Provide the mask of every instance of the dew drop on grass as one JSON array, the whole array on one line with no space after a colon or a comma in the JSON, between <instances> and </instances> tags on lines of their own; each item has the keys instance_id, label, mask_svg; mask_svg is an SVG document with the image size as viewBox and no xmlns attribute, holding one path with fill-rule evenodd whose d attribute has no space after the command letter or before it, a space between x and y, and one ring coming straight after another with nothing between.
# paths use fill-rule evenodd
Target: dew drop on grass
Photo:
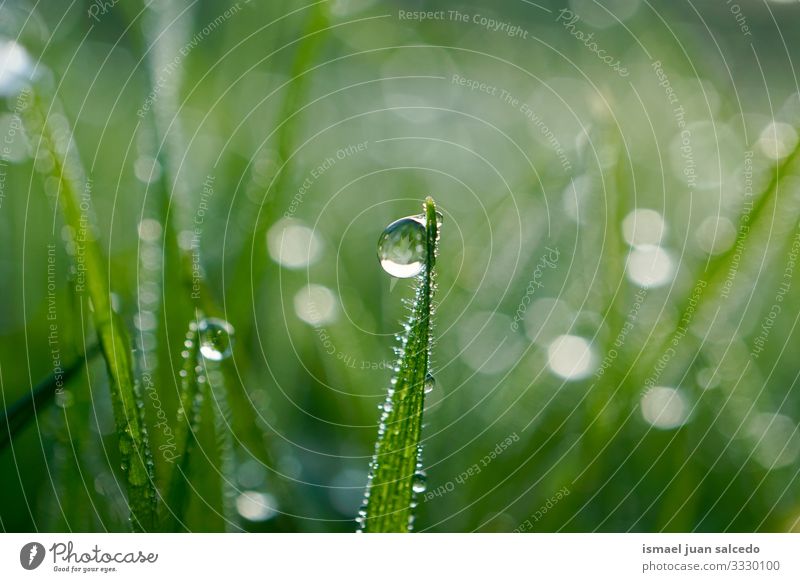
<instances>
[{"instance_id":1,"label":"dew drop on grass","mask_svg":"<svg viewBox=\"0 0 800 582\"><path fill-rule=\"evenodd\" d=\"M441 229L443 222L443 214L438 210L435 211L437 225L437 229ZM419 222L424 226L426 223L427 217L423 212L422 214L416 215L412 217Z\"/></svg>"},{"instance_id":2,"label":"dew drop on grass","mask_svg":"<svg viewBox=\"0 0 800 582\"><path fill-rule=\"evenodd\" d=\"M424 493L427 487L427 480L426 475L424 471L418 471L413 475L412 482L412 488L413 492L419 494Z\"/></svg>"},{"instance_id":3,"label":"dew drop on grass","mask_svg":"<svg viewBox=\"0 0 800 582\"><path fill-rule=\"evenodd\" d=\"M63 390L60 392L56 392L55 399L56 405L61 408L65 409L70 407L74 402L74 397L72 393L68 390Z\"/></svg>"},{"instance_id":4,"label":"dew drop on grass","mask_svg":"<svg viewBox=\"0 0 800 582\"><path fill-rule=\"evenodd\" d=\"M232 352L234 329L227 321L217 318L206 318L201 320L198 327L200 346L200 351L203 357L209 360L216 361L220 361L229 357Z\"/></svg>"},{"instance_id":5,"label":"dew drop on grass","mask_svg":"<svg viewBox=\"0 0 800 582\"><path fill-rule=\"evenodd\" d=\"M402 218L388 225L380 236L378 243L378 256L381 266L389 275L399 278L409 278L417 275L423 270L426 253L426 231L424 223L417 216Z\"/></svg>"},{"instance_id":6,"label":"dew drop on grass","mask_svg":"<svg viewBox=\"0 0 800 582\"><path fill-rule=\"evenodd\" d=\"M436 381L433 375L427 373L424 383L424 390L425 394L431 393L436 387Z\"/></svg>"}]
</instances>

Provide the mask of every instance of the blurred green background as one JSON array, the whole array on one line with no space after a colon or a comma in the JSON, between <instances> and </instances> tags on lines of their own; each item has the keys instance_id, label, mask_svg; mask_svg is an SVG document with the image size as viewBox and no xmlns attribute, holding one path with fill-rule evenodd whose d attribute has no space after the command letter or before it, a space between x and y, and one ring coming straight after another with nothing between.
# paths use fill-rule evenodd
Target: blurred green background
<instances>
[{"instance_id":1,"label":"blurred green background","mask_svg":"<svg viewBox=\"0 0 800 582\"><path fill-rule=\"evenodd\" d=\"M445 215L440 247L434 359L437 387L426 399L423 458L429 486L418 502L417 531L788 531L799 527L800 393L797 389L800 183L796 159L800 105L794 61L800 56L797 3L604 1L396 2L370 0L195 2L117 2L4 2L0 7L0 132L4 141L0 208L0 389L7 407L54 371L54 345L65 366L93 341L88 297L75 289L74 236L57 211L51 163L21 131L14 98L26 80L56 95L50 122L73 140L91 185L91 207L115 302L134 339L137 376L150 375L158 397L144 398L159 488L168 468L160 406L174 430L184 334L193 315L191 296L179 277L181 246L205 278L204 295L236 330L233 356L222 363L235 453L226 465L214 442L212 398L205 399L200 445L191 456L187 527L190 531L353 531L401 324L414 284L384 274L376 259L376 240L389 221L419 212L425 195L432 194ZM4 531L125 531L128 527L105 365L96 357L0 454L0 525ZM236 510L226 515L222 480ZM425 21L414 20L415 11L438 11Z\"/></svg>"}]
</instances>

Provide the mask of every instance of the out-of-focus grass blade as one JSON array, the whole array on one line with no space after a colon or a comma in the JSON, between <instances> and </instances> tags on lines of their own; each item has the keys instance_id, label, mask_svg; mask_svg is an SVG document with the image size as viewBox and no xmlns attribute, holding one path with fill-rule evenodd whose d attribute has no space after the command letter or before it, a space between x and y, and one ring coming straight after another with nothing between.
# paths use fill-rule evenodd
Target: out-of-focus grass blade
<instances>
[{"instance_id":1,"label":"out-of-focus grass blade","mask_svg":"<svg viewBox=\"0 0 800 582\"><path fill-rule=\"evenodd\" d=\"M39 410L48 405L53 399L58 390L59 385L64 386L77 374L86 363L100 353L98 344L92 344L86 353L67 366L59 373L53 373L39 382L30 392L24 395L5 409L0 417L0 450L4 449L14 438L32 420Z\"/></svg>"},{"instance_id":2,"label":"out-of-focus grass blade","mask_svg":"<svg viewBox=\"0 0 800 582\"><path fill-rule=\"evenodd\" d=\"M82 254L86 276L86 289L91 300L93 321L111 381L111 394L122 467L125 472L132 527L138 531L147 531L154 528L157 498L153 477L153 463L146 430L131 361L131 343L121 318L112 308L109 283L106 277L107 265L95 236L90 215L83 208L91 202L91 189L81 167L70 130L52 128L48 114L56 103L55 97L45 100L38 90L29 90L20 114L30 141L37 149L46 151L53 161L52 176L57 179L58 199L65 221L76 233L82 233Z\"/></svg>"}]
</instances>

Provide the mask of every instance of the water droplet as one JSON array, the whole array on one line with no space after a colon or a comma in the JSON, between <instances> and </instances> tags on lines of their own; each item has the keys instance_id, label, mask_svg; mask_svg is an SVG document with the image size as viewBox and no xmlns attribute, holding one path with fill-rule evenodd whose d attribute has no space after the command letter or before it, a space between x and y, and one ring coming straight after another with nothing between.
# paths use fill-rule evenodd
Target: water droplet
<instances>
[{"instance_id":1,"label":"water droplet","mask_svg":"<svg viewBox=\"0 0 800 582\"><path fill-rule=\"evenodd\" d=\"M74 402L74 397L72 393L68 390L62 390L61 392L57 392L55 396L55 401L57 406L61 408L69 408Z\"/></svg>"},{"instance_id":2,"label":"water droplet","mask_svg":"<svg viewBox=\"0 0 800 582\"><path fill-rule=\"evenodd\" d=\"M429 373L426 376L424 383L424 390L425 394L431 393L436 387L436 381L433 375Z\"/></svg>"},{"instance_id":3,"label":"water droplet","mask_svg":"<svg viewBox=\"0 0 800 582\"><path fill-rule=\"evenodd\" d=\"M443 214L438 210L435 211L437 225L437 229L441 229L443 222ZM426 224L427 218L425 214L421 214L411 217L420 222L423 226Z\"/></svg>"},{"instance_id":4,"label":"water droplet","mask_svg":"<svg viewBox=\"0 0 800 582\"><path fill-rule=\"evenodd\" d=\"M216 361L220 361L225 359L230 356L232 352L234 329L227 321L217 318L206 318L201 321L199 325L200 351L203 357L209 360Z\"/></svg>"},{"instance_id":5,"label":"water droplet","mask_svg":"<svg viewBox=\"0 0 800 582\"><path fill-rule=\"evenodd\" d=\"M644 208L640 208L634 210L627 214L622 223L623 235L628 244L635 247L646 245L656 245L660 244L666 229L666 225L661 214L655 210Z\"/></svg>"},{"instance_id":6,"label":"water droplet","mask_svg":"<svg viewBox=\"0 0 800 582\"><path fill-rule=\"evenodd\" d=\"M640 404L642 415L647 422L656 428L667 430L676 428L686 423L689 417L690 409L689 403L681 390L669 387L656 386L642 396Z\"/></svg>"},{"instance_id":7,"label":"water droplet","mask_svg":"<svg viewBox=\"0 0 800 582\"><path fill-rule=\"evenodd\" d=\"M263 493L258 491L248 490L238 495L235 503L238 513L244 518L250 521L256 522L267 521L277 515L277 502L275 498L268 493Z\"/></svg>"},{"instance_id":8,"label":"water droplet","mask_svg":"<svg viewBox=\"0 0 800 582\"><path fill-rule=\"evenodd\" d=\"M394 407L393 408L393 403L389 400L387 400L383 405L383 410L388 413L392 411Z\"/></svg>"},{"instance_id":9,"label":"water droplet","mask_svg":"<svg viewBox=\"0 0 800 582\"><path fill-rule=\"evenodd\" d=\"M426 230L423 222L417 217L404 217L388 225L381 235L378 242L378 258L383 269L393 277L402 278L409 278L417 275L423 270L426 253Z\"/></svg>"},{"instance_id":10,"label":"water droplet","mask_svg":"<svg viewBox=\"0 0 800 582\"><path fill-rule=\"evenodd\" d=\"M580 380L590 375L596 367L596 357L591 345L587 340L579 336L571 335L564 335L556 337L548 347L547 354L549 367L553 373L566 380Z\"/></svg>"},{"instance_id":11,"label":"water droplet","mask_svg":"<svg viewBox=\"0 0 800 582\"><path fill-rule=\"evenodd\" d=\"M424 493L427 487L427 480L426 475L424 471L418 471L413 475L412 480L412 488L413 492L419 494Z\"/></svg>"}]
</instances>

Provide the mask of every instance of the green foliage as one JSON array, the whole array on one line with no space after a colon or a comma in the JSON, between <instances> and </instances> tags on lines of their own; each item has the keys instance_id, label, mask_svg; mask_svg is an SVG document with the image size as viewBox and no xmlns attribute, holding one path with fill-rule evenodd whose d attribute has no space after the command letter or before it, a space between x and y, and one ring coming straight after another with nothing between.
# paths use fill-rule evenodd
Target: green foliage
<instances>
[{"instance_id":1,"label":"green foliage","mask_svg":"<svg viewBox=\"0 0 800 582\"><path fill-rule=\"evenodd\" d=\"M435 262L439 237L436 208L433 198L428 197L423 205L425 221L426 243L425 265L420 275L406 331L401 341L401 352L397 370L393 378L381 419L375 455L371 464L369 480L365 495L365 505L358 521L365 532L409 532L413 523L414 482L420 478L421 440L426 381L431 376L430 361L433 340L432 333L433 299L435 288Z\"/></svg>"},{"instance_id":2,"label":"green foliage","mask_svg":"<svg viewBox=\"0 0 800 582\"><path fill-rule=\"evenodd\" d=\"M51 175L57 180L57 196L66 222L76 234L81 232L82 256L85 265L87 289L95 328L111 381L111 394L122 467L124 472L133 529L140 531L150 531L155 527L157 498L154 482L153 462L146 428L143 423L143 405L133 373L131 358L132 349L127 330L119 315L113 310L107 274L107 265L93 231L92 221L87 208L91 208L91 184L86 180L69 129L56 134L46 113L54 106L54 101L46 102L38 91L30 91L21 115L30 140L50 156L53 164Z\"/></svg>"},{"instance_id":3,"label":"green foliage","mask_svg":"<svg viewBox=\"0 0 800 582\"><path fill-rule=\"evenodd\" d=\"M94 343L86 353L64 368L62 373L53 373L39 382L31 391L4 408L4 412L0 419L0 451L10 444L11 440L35 418L37 413L42 411L50 404L60 388L67 383L86 366L89 361L99 353L98 346Z\"/></svg>"},{"instance_id":4,"label":"green foliage","mask_svg":"<svg viewBox=\"0 0 800 582\"><path fill-rule=\"evenodd\" d=\"M576 25L628 67L621 78L565 27L555 2L498 6L492 17L529 31L527 40L469 22L408 20L388 1L299 3L275 2L117 3L96 21L69 2L7 3L0 8L0 43L15 39L36 69L34 107L23 108L11 93L0 116L0 296L0 388L7 406L0 445L0 522L6 531L128 530L132 503L135 528L168 531L352 531L371 455L379 457L364 524L367 531L405 531L413 513L416 531L514 531L527 521L535 531L781 531L799 527L800 403L793 348L798 342L799 101L791 72L798 49L780 44L767 5L747 7L753 42L744 42L728 12L701 5L695 14L638 9L620 24L587 12ZM449 217L437 277L437 389L422 396L422 362L405 362L376 451L375 411L398 362L386 362L391 335L406 335L408 358L426 355L423 278L407 334L405 291L372 265L375 228L404 213L416 192L432 192ZM196 326L205 317L224 318L236 331L236 349L225 363L204 360ZM662 283L648 287L631 275L630 257L657 244L670 268ZM551 347L564 335L586 349L583 375L569 375L570 353L556 370ZM664 231L634 245L626 221L635 210L663 219ZM650 382L677 396L654 403L672 413L676 427L643 414ZM89 279L82 295L75 292L76 224L90 225L88 244L79 250ZM424 443L427 491L412 498L419 443ZM160 502L153 514L144 427L148 432ZM444 1L441 9L485 15L485 3ZM70 397L49 406L59 362ZM104 368L79 357L92 344L101 346ZM57 304L57 344L50 345L50 305ZM33 138L12 140L19 113ZM137 415L136 377L144 389L144 422ZM716 57L718 45L737 66L728 71ZM780 24L800 8L786 6Z\"/></svg>"}]
</instances>

